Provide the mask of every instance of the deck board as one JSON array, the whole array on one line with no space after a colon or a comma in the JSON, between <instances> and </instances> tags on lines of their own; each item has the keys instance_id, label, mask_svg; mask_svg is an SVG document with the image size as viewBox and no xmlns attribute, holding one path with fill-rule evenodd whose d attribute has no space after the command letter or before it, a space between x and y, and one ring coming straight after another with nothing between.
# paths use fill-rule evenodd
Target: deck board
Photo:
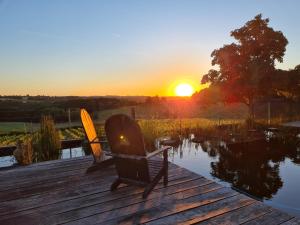
<instances>
[{"instance_id":1,"label":"deck board","mask_svg":"<svg viewBox=\"0 0 300 225\"><path fill-rule=\"evenodd\" d=\"M137 224L141 223L152 224L287 224L300 224L300 220L290 215L270 207L249 197L223 186L185 169L170 163L169 174L169 183L166 188L160 181L146 200L142 199L142 188L132 186L122 185L114 192L110 192L110 185L116 177L114 166L89 173L85 172L94 160L90 157L79 157L74 159L50 161L31 165L26 167L19 167L0 171L0 224L27 224L125 224Z\"/></svg>"}]
</instances>

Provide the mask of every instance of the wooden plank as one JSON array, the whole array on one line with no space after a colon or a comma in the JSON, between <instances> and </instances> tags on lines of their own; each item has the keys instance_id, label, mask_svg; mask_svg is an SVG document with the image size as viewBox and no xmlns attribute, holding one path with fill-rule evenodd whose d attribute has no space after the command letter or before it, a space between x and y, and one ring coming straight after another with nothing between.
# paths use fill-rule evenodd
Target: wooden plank
<instances>
[{"instance_id":1,"label":"wooden plank","mask_svg":"<svg viewBox=\"0 0 300 225\"><path fill-rule=\"evenodd\" d=\"M116 172L111 168L103 168L102 170L96 171L93 173L85 174L85 168L81 171L72 171L74 172L69 171L65 173L63 177L59 176L60 177L56 177L56 174L47 177L47 175L43 180L39 180L35 181L34 179L22 184L22 186L21 187L17 185L13 188L8 189L4 192L0 192L0 198L2 198L2 201L6 200L12 200L20 197L21 196L26 196L27 198L27 194L33 193L34 194L38 193L38 190L43 190L48 189L52 192L51 186L57 186L54 188L59 188L59 186L64 187L64 183L75 182L81 179L94 179L93 175L96 174L105 174L105 176L110 176ZM173 173L176 173L172 171L174 170L179 171L183 169L175 168L170 170L169 172L171 177ZM109 170L110 171L106 174L104 173ZM44 185L45 189L42 189Z\"/></svg>"},{"instance_id":2,"label":"wooden plank","mask_svg":"<svg viewBox=\"0 0 300 225\"><path fill-rule=\"evenodd\" d=\"M58 163L52 164L45 166L36 166L33 164L31 164L35 166L28 165L30 166L21 166L16 168L16 169L9 171L8 171L5 173L0 173L0 176L3 178L8 178L13 175L14 177L19 179L26 178L26 177L29 173L32 174L42 175L38 172L45 171L43 172L48 172L52 170L62 169L63 170L69 168L76 168L76 166L83 165L88 165L88 164L92 165L93 161L90 159L86 160L82 159L83 160L71 161L73 162Z\"/></svg>"},{"instance_id":3,"label":"wooden plank","mask_svg":"<svg viewBox=\"0 0 300 225\"><path fill-rule=\"evenodd\" d=\"M6 172L0 171L0 224L58 224L62 223L73 224L114 224L118 223L125 224L139 223L162 224L188 224L192 223L211 224L283 224L287 225L300 224L298 219L274 209L235 191L224 187L203 177L170 163L169 176L169 185L164 187L161 180L147 199L142 199L143 189L138 187L123 185L114 192L110 192L110 185L116 177L116 173L113 167L102 169L89 174L85 173L86 168L91 165L92 157L84 157L79 159L65 160L56 160L52 162L45 162L22 168L15 168Z\"/></svg>"},{"instance_id":4,"label":"wooden plank","mask_svg":"<svg viewBox=\"0 0 300 225\"><path fill-rule=\"evenodd\" d=\"M0 192L0 197L1 201L6 201L13 200L19 198L23 198L34 195L42 193L49 191L53 192L54 191L61 188L66 189L70 187L72 188L73 184L72 183L76 184L77 182L92 181L93 181L95 176L94 175L88 176L82 176L74 174L69 174L69 179L57 180L54 179L50 182L39 182L39 184L37 184L30 186L30 184L26 185L21 188L12 189L5 191ZM115 175L115 172L111 170L110 172L104 173L99 172L97 175L98 176L102 174L102 176L107 176L111 177L111 176Z\"/></svg>"},{"instance_id":5,"label":"wooden plank","mask_svg":"<svg viewBox=\"0 0 300 225\"><path fill-rule=\"evenodd\" d=\"M27 198L31 196L41 195L57 191L62 189L66 191L74 188L74 185L88 181L92 184L100 183L98 184L104 183L108 186L110 186L114 179L116 179L114 170L110 170L108 173L108 171L102 172L104 171L99 171L96 178L94 175L88 175L78 176L80 175L69 176L69 179L65 180L55 180L52 182L47 182L46 184L40 183L39 185L35 186L29 186L21 188L13 189L9 191L0 193L1 201L10 201L21 198ZM98 182L94 181L98 177L103 177L103 180L98 180ZM172 172L171 175L169 176L172 176Z\"/></svg>"},{"instance_id":6,"label":"wooden plank","mask_svg":"<svg viewBox=\"0 0 300 225\"><path fill-rule=\"evenodd\" d=\"M80 166L76 169L64 171L54 171L50 174L49 175L45 174L44 176L40 176L28 175L28 179L24 178L23 180L18 180L17 178L11 177L10 182L4 183L1 185L0 192L6 192L9 190L19 188L23 188L27 186L34 186L43 183L43 184L48 183L50 183L61 180L64 180L70 176L75 176L84 175L87 167L86 166L80 167ZM13 184L13 180L17 181L16 182L17 183ZM40 172L43 173L43 171Z\"/></svg>"},{"instance_id":7,"label":"wooden plank","mask_svg":"<svg viewBox=\"0 0 300 225\"><path fill-rule=\"evenodd\" d=\"M129 223L142 223L147 221L149 217L154 218L159 218L167 214L169 214L172 209L177 211L184 208L191 208L197 206L208 204L212 202L221 200L237 194L237 193L227 188L222 188L214 183L215 184L191 189L166 196L162 195L161 197L141 202L141 203L129 205L125 207L119 208L102 213L97 213L93 215L89 214L88 217L85 213L79 216L83 218L75 221L70 221L70 224L97 224L100 220L102 224L104 222L106 224L112 224L119 223L124 220L129 220ZM146 217L142 216L146 214ZM73 214L78 216L76 213Z\"/></svg>"},{"instance_id":8,"label":"wooden plank","mask_svg":"<svg viewBox=\"0 0 300 225\"><path fill-rule=\"evenodd\" d=\"M58 191L62 191L63 192L68 193L72 190L74 190L78 192L80 189L84 189L85 191L89 190L95 186L96 187L101 188L101 183L106 183L105 188L109 188L110 185L116 177L114 173L112 173L109 179L104 178L102 179L95 180L91 179L86 179L70 180L63 182L56 182L50 185L48 184L45 186L38 186L31 189L33 190L26 190L16 191L12 196L10 192L6 195L1 196L2 200L0 204L8 202L16 201L27 201L25 200L29 198L33 198L35 199L40 197L47 196L47 197L54 194ZM76 189L73 188L76 187Z\"/></svg>"},{"instance_id":9,"label":"wooden plank","mask_svg":"<svg viewBox=\"0 0 300 225\"><path fill-rule=\"evenodd\" d=\"M77 164L69 165L63 166L65 167L60 166L56 168L46 169L48 168L37 169L26 171L21 174L21 171L17 171L13 173L8 173L5 175L0 175L1 179L2 181L3 179L3 183L0 184L0 188L4 187L7 185L11 184L13 180L18 183L25 182L29 179L35 179L42 178L52 174L56 172L58 176L60 172L64 172L78 170L83 168L87 168L91 165L93 165L88 161L84 161L86 162L80 162Z\"/></svg>"},{"instance_id":10,"label":"wooden plank","mask_svg":"<svg viewBox=\"0 0 300 225\"><path fill-rule=\"evenodd\" d=\"M103 177L105 180L105 177L110 177L115 174L115 173L114 169L110 168L106 168L106 169L100 171L96 173L88 174L81 174L81 176L76 174L72 176L65 177L70 179L56 180L54 178L54 187L52 188L48 188L50 192L52 192L56 190L61 188L66 189L71 186L72 187L75 183L76 181L80 182L84 182L84 180L95 180L99 176ZM0 193L1 199L2 201L7 200L5 201L11 200L22 197L24 198L30 196L39 194L47 191L47 187L51 186L51 181L49 186L45 186L46 190L42 189L44 191L43 192L39 192L39 187L43 187L43 183L41 183L35 187L33 189L29 182L29 186L25 186L29 188L29 190L24 187L19 189L14 189L8 192ZM183 169L177 168L173 170L168 171L170 172L170 176L175 176L178 172L182 170ZM59 187L59 184L64 182L69 184L67 186L61 185L63 187ZM191 174L186 172L185 170L184 174ZM111 180L107 182L109 183L113 182ZM68 183L72 182L72 184L71 185ZM26 192L29 195L25 195ZM20 194L22 193L23 195Z\"/></svg>"},{"instance_id":11,"label":"wooden plank","mask_svg":"<svg viewBox=\"0 0 300 225\"><path fill-rule=\"evenodd\" d=\"M141 198L141 192L133 196L129 195L124 198L119 202L106 202L103 204L91 205L73 210L67 211L53 217L56 224L57 223L62 223L71 222L82 218L88 216L101 213L105 213L109 211L114 211L128 206L144 204L150 201L158 201L162 198L167 198L170 196L175 195L179 193L198 188L199 189L202 187L200 186L193 188L189 188L189 182L185 182L184 187L177 189L176 187L172 188L172 187L163 188L163 190L156 191L151 193L151 197L149 194L149 199L146 200ZM217 188L215 184L209 184L201 188L206 188L212 190Z\"/></svg>"},{"instance_id":12,"label":"wooden plank","mask_svg":"<svg viewBox=\"0 0 300 225\"><path fill-rule=\"evenodd\" d=\"M148 224L179 224L177 223L184 224L194 224L225 213L231 211L235 210L244 206L251 204L256 201L250 198L240 194L226 198L221 199L218 201L213 202L209 204L200 205L189 208L180 209L180 214L177 209L173 211L168 215L158 219L150 221Z\"/></svg>"},{"instance_id":13,"label":"wooden plank","mask_svg":"<svg viewBox=\"0 0 300 225\"><path fill-rule=\"evenodd\" d=\"M93 160L92 156L81 156L79 157L72 158L68 159L60 159L47 161L35 163L32 164L27 166L21 166L10 169L2 170L0 171L0 175L6 174L9 173L13 173L17 172L19 173L23 171L26 172L31 170L32 171L39 168L51 168L62 165L66 165L70 163L75 163L81 161L88 161L92 162Z\"/></svg>"},{"instance_id":14,"label":"wooden plank","mask_svg":"<svg viewBox=\"0 0 300 225\"><path fill-rule=\"evenodd\" d=\"M24 207L34 208L38 207L46 202L48 204L52 204L56 202L73 199L78 197L98 193L101 191L109 191L111 184L116 177L114 176L109 176L106 172L105 176L98 176L99 179L91 179L80 180L77 186L75 182L72 182L70 185L55 189L51 189L47 192L40 193L36 193L25 197L27 198L16 199L12 201L8 201L0 203L0 215L7 214L7 208L13 208L15 212L21 207L24 211ZM182 179L186 181L197 178L199 179L199 176L189 173L185 170L181 171L180 176L177 175L181 168L170 171L169 181L170 179L171 184L178 182ZM158 186L162 186L161 182Z\"/></svg>"},{"instance_id":15,"label":"wooden plank","mask_svg":"<svg viewBox=\"0 0 300 225\"><path fill-rule=\"evenodd\" d=\"M26 205L21 201L14 201L8 205L6 204L3 208L4 210L7 206L14 207L21 205L22 210L18 210L24 214L33 213L35 209L39 211L51 212L51 214L56 213L67 211L73 209L77 207L83 207L87 204L94 204L97 202L101 203L102 202L115 200L119 198L123 198L131 195L136 194L140 195L143 191L143 189L134 187L130 187L126 189L122 188L114 193L114 195L111 194L109 188L111 182L106 182L106 186L102 190L97 186L90 186L83 188L85 189L73 190L71 192L71 199L68 193L64 190L59 193L55 192L56 195L51 195L49 199L44 196L37 200L33 199L27 203L27 209L33 209L31 210L26 210ZM188 176L176 177L174 176L170 178L170 182L169 186L190 182L191 185L194 180L205 179L190 175ZM161 183L155 188L160 189L164 186ZM18 215L17 210L14 210L14 215ZM4 215L9 213L2 213L3 220L5 218ZM47 205L42 205L44 201L47 201ZM56 206L57 202L60 206ZM53 211L53 207L56 209ZM75 191L76 195L73 194ZM210 180L206 182L211 182Z\"/></svg>"},{"instance_id":16,"label":"wooden plank","mask_svg":"<svg viewBox=\"0 0 300 225\"><path fill-rule=\"evenodd\" d=\"M73 214L76 213L76 215L80 209L82 215L83 210L89 213L94 213L91 211L87 211L90 210L105 211L118 207L129 204L129 202L144 201L141 197L142 192L140 188L133 190L128 190L131 187L126 187L128 188L123 188L124 192L122 193L111 194L110 192L105 193L101 193L100 196L90 196L90 198L85 198L77 199L74 201L69 201L62 204L56 204L49 207L40 208L29 214L23 214L13 218L14 222L18 221L18 224L22 224L23 218L27 217L34 218L34 221L42 221L45 219L45 215L49 214L49 218L55 221L54 224L65 222L73 218L77 218L77 216ZM53 224L49 221L44 221L43 224ZM1 218L3 223L6 223L5 217ZM184 184L188 182L185 181L180 181ZM127 190L127 193L126 198L124 198L124 193L125 195ZM173 191L177 190L173 188Z\"/></svg>"},{"instance_id":17,"label":"wooden plank","mask_svg":"<svg viewBox=\"0 0 300 225\"><path fill-rule=\"evenodd\" d=\"M271 212L271 207L267 206L264 204L260 202L254 202L253 204L247 205L236 210L227 212L218 216L212 218L205 221L201 221L200 225L207 225L236 224L241 224L254 219L263 215Z\"/></svg>"},{"instance_id":18,"label":"wooden plank","mask_svg":"<svg viewBox=\"0 0 300 225\"><path fill-rule=\"evenodd\" d=\"M6 184L4 183L6 182L11 183L12 177L18 182L22 179L29 179L28 174L35 177L40 176L44 177L47 174L53 174L53 172L57 170L58 174L60 170L66 172L68 169L72 170L76 169L79 165L82 165L91 166L93 161L89 156L88 160L78 159L77 161L73 160L72 162L64 164L58 162L45 167L40 166L36 166L35 164L29 166L19 167L13 171L11 171L4 173L0 173L0 177L3 181L3 184L1 181L0 186L0 187ZM173 164L169 163L169 169L171 169L175 168ZM66 160L60 160L64 162Z\"/></svg>"},{"instance_id":19,"label":"wooden plank","mask_svg":"<svg viewBox=\"0 0 300 225\"><path fill-rule=\"evenodd\" d=\"M286 213L284 213L278 210L274 209L273 208L271 212L264 215L255 219L245 223L245 225L265 225L270 224L274 225L281 224L293 218L294 217Z\"/></svg>"},{"instance_id":20,"label":"wooden plank","mask_svg":"<svg viewBox=\"0 0 300 225\"><path fill-rule=\"evenodd\" d=\"M41 212L37 211L37 213L29 215L21 216L22 217L13 218L13 221L18 223L16 224L22 224L22 221L24 221L24 218L34 218L34 220L33 225L37 220L41 220L41 221L45 219L45 214L44 214ZM112 196L113 197L112 193L108 192L106 197L110 197L106 200L109 201L110 201L110 205L115 205L115 201L114 203ZM12 220L3 220L6 218L1 216L1 222L7 224ZM116 192L116 195L120 198L129 197L131 196L122 195L125 193L121 193L121 195ZM141 199L141 191L136 197L140 202ZM126 199L119 204L127 204L126 201ZM100 201L103 201L102 198L98 198L99 202ZM26 220L26 224L31 224L31 223ZM186 181L182 180L181 183L186 183ZM107 207L108 204L101 204ZM63 208L60 208L60 210L63 210ZM101 197L105 197L105 194L104 196ZM89 204L91 203L86 202ZM163 186L159 187L162 188L162 187ZM97 198L95 199L96 201L97 199ZM179 181L174 181L177 182ZM78 207L80 206L79 204ZM57 207L59 207L58 205ZM10 219L12 219L11 217ZM52 212L51 213L52 215Z\"/></svg>"},{"instance_id":21,"label":"wooden plank","mask_svg":"<svg viewBox=\"0 0 300 225\"><path fill-rule=\"evenodd\" d=\"M27 180L26 178L20 179L13 176L5 183L1 184L1 188L0 190L5 190L10 188L14 183L14 187L18 186L23 187L21 186L26 186L26 184L30 184L34 182L39 183L43 182L47 180L56 179L54 180L60 179L64 179L68 178L69 175L76 174L83 176L85 176L86 170L89 166L89 164L84 164L86 165L79 165L75 168L67 168L64 170L61 169L57 170L50 170L46 173L43 172L45 171L38 171L41 175L37 175L29 173L27 175ZM105 171L110 169L108 168L113 168L113 166L109 167L103 168L102 169L97 171ZM98 172L89 173L89 174L93 174ZM2 180L3 178L0 175L0 177ZM65 174L67 173L68 175Z\"/></svg>"},{"instance_id":22,"label":"wooden plank","mask_svg":"<svg viewBox=\"0 0 300 225\"><path fill-rule=\"evenodd\" d=\"M2 191L7 190L11 188L15 189L17 186L28 185L32 186L33 182L42 183L49 181L52 179L56 180L59 179L64 179L73 173L70 171L73 171L75 175L79 173L83 175L85 174L87 168L91 166L92 165L87 163L83 163L77 165L75 164L69 167L60 167L59 169L55 170L46 169L40 170L35 170L33 174L33 172L27 172L22 179L18 177L14 174L10 174L9 176L5 177L1 175L0 174L0 179L4 181L0 183L0 191ZM177 167L171 166L170 167L169 172ZM106 169L107 168L102 168L101 171ZM92 173L97 173L97 171L93 171Z\"/></svg>"},{"instance_id":23,"label":"wooden plank","mask_svg":"<svg viewBox=\"0 0 300 225\"><path fill-rule=\"evenodd\" d=\"M281 224L282 225L300 225L300 218L294 218L292 219L287 221Z\"/></svg>"}]
</instances>

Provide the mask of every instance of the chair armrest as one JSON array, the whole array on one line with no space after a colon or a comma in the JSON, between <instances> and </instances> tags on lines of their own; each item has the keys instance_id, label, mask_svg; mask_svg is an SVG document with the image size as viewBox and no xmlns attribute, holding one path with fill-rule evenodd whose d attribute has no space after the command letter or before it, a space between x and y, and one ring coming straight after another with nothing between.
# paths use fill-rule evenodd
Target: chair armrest
<instances>
[{"instance_id":1,"label":"chair armrest","mask_svg":"<svg viewBox=\"0 0 300 225\"><path fill-rule=\"evenodd\" d=\"M147 154L146 158L148 159L158 154L164 152L166 152L173 147L169 146L165 146L160 149L156 150L155 151L148 154Z\"/></svg>"},{"instance_id":2,"label":"chair armrest","mask_svg":"<svg viewBox=\"0 0 300 225\"><path fill-rule=\"evenodd\" d=\"M89 144L93 144L97 143L101 144L102 143L108 143L108 141L103 141L99 140L101 141L93 141L89 142Z\"/></svg>"},{"instance_id":3,"label":"chair armrest","mask_svg":"<svg viewBox=\"0 0 300 225\"><path fill-rule=\"evenodd\" d=\"M106 153L107 155L120 158L129 159L133 159L137 160L148 159L162 152L163 152L165 156L167 152L171 147L170 146L166 146L161 149L155 151L151 153L147 154L147 156L132 155L124 154L109 153Z\"/></svg>"},{"instance_id":4,"label":"chair armrest","mask_svg":"<svg viewBox=\"0 0 300 225\"><path fill-rule=\"evenodd\" d=\"M110 153L111 156L119 158L129 159L133 159L137 160L146 159L146 157L144 156L132 155L126 154L122 154Z\"/></svg>"},{"instance_id":5,"label":"chair armrest","mask_svg":"<svg viewBox=\"0 0 300 225\"><path fill-rule=\"evenodd\" d=\"M113 153L109 151L102 150L105 154L105 155L109 156L113 156Z\"/></svg>"}]
</instances>

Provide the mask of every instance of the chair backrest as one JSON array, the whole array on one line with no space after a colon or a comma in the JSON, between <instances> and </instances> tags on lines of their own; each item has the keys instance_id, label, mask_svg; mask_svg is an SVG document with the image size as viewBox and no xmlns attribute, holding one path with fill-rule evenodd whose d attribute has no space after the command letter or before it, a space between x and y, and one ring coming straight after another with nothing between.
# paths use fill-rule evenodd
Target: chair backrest
<instances>
[{"instance_id":1,"label":"chair backrest","mask_svg":"<svg viewBox=\"0 0 300 225\"><path fill-rule=\"evenodd\" d=\"M127 158L121 158L115 157L115 163L118 174L120 177L145 182L149 182L149 178L148 165L147 160L138 160L134 159L134 156L146 156L146 153L143 136L140 128L136 121L130 117L124 114L118 114L112 116L106 120L105 125L105 130L110 147L112 153L126 155L131 156Z\"/></svg>"},{"instance_id":2,"label":"chair backrest","mask_svg":"<svg viewBox=\"0 0 300 225\"><path fill-rule=\"evenodd\" d=\"M98 142L100 141L98 137L92 120L88 112L84 109L80 109L80 113L82 125L85 131L86 136L89 142L96 141L94 142ZM90 143L90 145L95 161L99 161L101 157L102 151L102 149L100 143Z\"/></svg>"},{"instance_id":3,"label":"chair backrest","mask_svg":"<svg viewBox=\"0 0 300 225\"><path fill-rule=\"evenodd\" d=\"M144 142L143 135L139 126L132 118L124 114L116 114L107 119L105 123L105 130L112 152L118 154L124 154L142 156L146 156L146 152Z\"/></svg>"}]
</instances>

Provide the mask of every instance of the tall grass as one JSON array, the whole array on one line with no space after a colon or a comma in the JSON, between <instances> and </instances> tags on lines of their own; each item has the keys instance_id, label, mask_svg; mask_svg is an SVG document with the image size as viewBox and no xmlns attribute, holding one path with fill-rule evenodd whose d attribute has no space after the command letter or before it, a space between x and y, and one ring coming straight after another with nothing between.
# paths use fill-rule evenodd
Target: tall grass
<instances>
[{"instance_id":1,"label":"tall grass","mask_svg":"<svg viewBox=\"0 0 300 225\"><path fill-rule=\"evenodd\" d=\"M32 163L33 159L33 154L32 137L28 136L22 140L18 141L16 147L17 147L13 154L15 157L15 158L20 165L28 165Z\"/></svg>"},{"instance_id":2,"label":"tall grass","mask_svg":"<svg viewBox=\"0 0 300 225\"><path fill-rule=\"evenodd\" d=\"M36 157L37 161L44 161L49 160L58 159L61 153L60 152L61 145L59 133L56 129L55 126L54 122L51 116L43 116L41 120L40 127L40 131L33 135L34 150Z\"/></svg>"},{"instance_id":3,"label":"tall grass","mask_svg":"<svg viewBox=\"0 0 300 225\"><path fill-rule=\"evenodd\" d=\"M244 120L221 120L223 121L198 118L194 118L192 119L161 119L139 120L138 122L142 130L144 137L146 145L149 148L153 147L155 139L165 136L168 136L172 138L180 136L185 137L192 133L197 134L204 134L211 133L215 132L217 125L236 124L241 124Z\"/></svg>"},{"instance_id":4,"label":"tall grass","mask_svg":"<svg viewBox=\"0 0 300 225\"><path fill-rule=\"evenodd\" d=\"M175 138L179 136L184 137L188 137L188 135L193 134L197 137L206 139L213 138L217 138L221 139L230 137L231 136L236 136L242 139L252 138L257 137L254 135L262 135L265 130L269 127L278 127L282 124L280 119L270 121L273 123L269 124L268 125L268 121L265 119L256 120L250 127L248 121L243 119L227 120L214 120L208 119L195 118L191 119L161 119L139 120L138 122L141 128L144 135L145 142L147 147L153 147L154 143L156 139L164 136L175 137ZM295 136L289 129L282 127L279 128L286 134L291 133L293 138ZM257 133L252 133L248 131L252 129L256 129ZM288 135L284 135L285 138Z\"/></svg>"}]
</instances>

